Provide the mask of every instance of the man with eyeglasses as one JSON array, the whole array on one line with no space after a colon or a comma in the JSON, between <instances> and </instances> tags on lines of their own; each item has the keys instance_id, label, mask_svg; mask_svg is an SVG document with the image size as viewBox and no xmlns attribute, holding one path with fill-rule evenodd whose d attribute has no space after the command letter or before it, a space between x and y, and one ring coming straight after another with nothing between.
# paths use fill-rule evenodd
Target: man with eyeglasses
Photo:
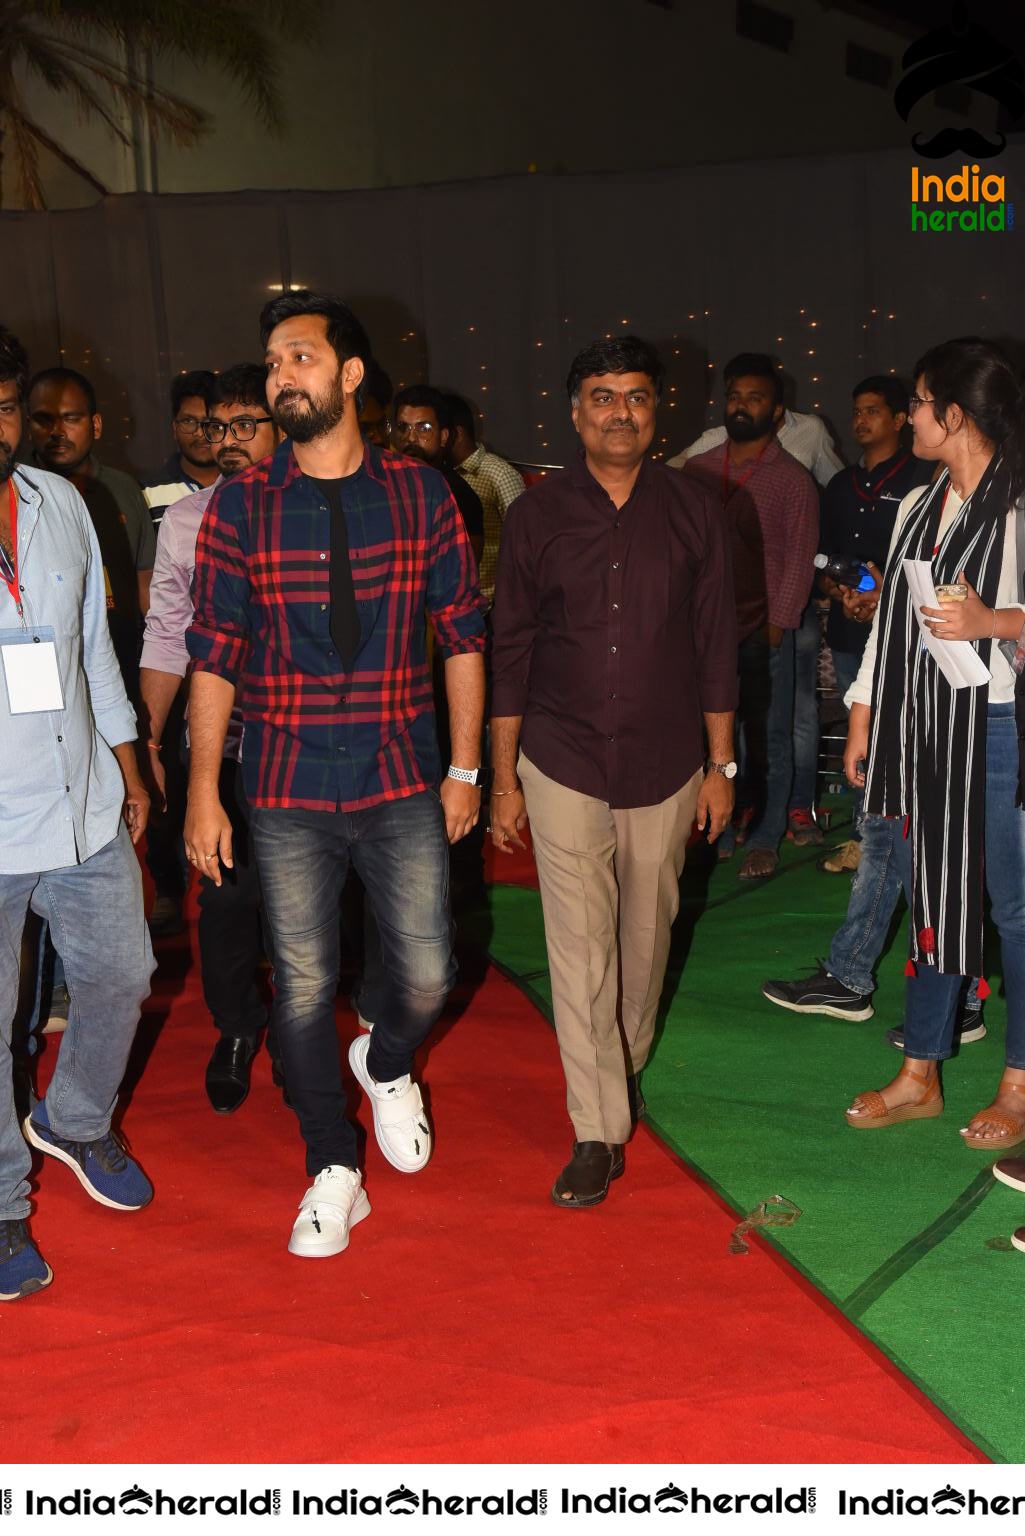
<instances>
[{"instance_id":1,"label":"man with eyeglasses","mask_svg":"<svg viewBox=\"0 0 1025 1536\"><path fill-rule=\"evenodd\" d=\"M463 520L473 553L479 565L484 549L485 528L483 507L479 497L466 480L448 465L447 454L451 431L451 418L447 400L440 391L425 384L405 387L394 396L393 405L392 445L398 452L419 458L441 472L448 484Z\"/></svg>"},{"instance_id":2,"label":"man with eyeglasses","mask_svg":"<svg viewBox=\"0 0 1025 1536\"><path fill-rule=\"evenodd\" d=\"M190 664L184 636L193 619L192 587L198 533L207 504L222 481L270 456L282 438L266 408L266 367L241 363L212 379L204 404L204 430L220 473L216 481L168 507L161 525L142 657L141 688L149 719L148 747L153 778L162 792L168 756L178 754L179 741L166 735L166 722ZM218 886L201 872L199 904L199 946L204 997L219 1035L205 1073L206 1093L215 1112L228 1115L239 1108L248 1094L252 1064L267 1017L255 976L262 952L260 886L249 843L246 802L239 764L242 731L241 710L236 707L226 736L219 789L221 801L232 823L235 863Z\"/></svg>"},{"instance_id":3,"label":"man with eyeglasses","mask_svg":"<svg viewBox=\"0 0 1025 1536\"><path fill-rule=\"evenodd\" d=\"M182 373L172 382L170 396L175 449L157 473L143 483L143 491L154 525L158 528L165 509L183 497L213 484L219 474L211 445L204 434L203 425L206 418L206 396L215 376L208 370L200 369Z\"/></svg>"}]
</instances>

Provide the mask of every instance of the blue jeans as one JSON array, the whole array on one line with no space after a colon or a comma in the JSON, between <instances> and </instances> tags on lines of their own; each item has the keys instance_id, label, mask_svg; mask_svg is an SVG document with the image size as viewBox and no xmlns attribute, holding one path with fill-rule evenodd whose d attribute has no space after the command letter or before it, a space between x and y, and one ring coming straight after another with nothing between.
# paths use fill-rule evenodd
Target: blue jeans
<instances>
[{"instance_id":1,"label":"blue jeans","mask_svg":"<svg viewBox=\"0 0 1025 1536\"><path fill-rule=\"evenodd\" d=\"M380 938L383 975L366 1067L376 1081L391 1081L412 1071L414 1055L439 1017L456 975L449 908L449 853L443 809L436 793L429 791L356 812L326 812L252 807L250 820L275 966L274 1024L288 1090L307 1148L306 1169L312 1176L328 1165L358 1166L356 1136L348 1119L334 1012L340 962L339 901L350 862L362 880Z\"/></svg>"},{"instance_id":2,"label":"blue jeans","mask_svg":"<svg viewBox=\"0 0 1025 1536\"><path fill-rule=\"evenodd\" d=\"M861 859L852 881L851 894L844 922L834 935L826 964L827 972L860 995L869 995L876 987L874 971L886 940L897 903L904 889L906 851L902 819L868 815L861 820ZM965 1006L969 1012L979 1012L982 1006L977 994L977 980L973 979L968 989Z\"/></svg>"},{"instance_id":3,"label":"blue jeans","mask_svg":"<svg viewBox=\"0 0 1025 1536\"><path fill-rule=\"evenodd\" d=\"M989 705L987 734L985 858L986 886L990 899L992 917L1000 936L1003 978L1007 1005L1006 1066L1025 1069L1025 813L1016 806L1018 771L1018 740L1013 703ZM904 1034L906 1055L923 1060L944 1060L951 1056L959 992L964 978L940 973L934 967L920 963L915 977L908 978ZM911 875L911 842L902 844L905 887L910 905Z\"/></svg>"},{"instance_id":4,"label":"blue jeans","mask_svg":"<svg viewBox=\"0 0 1025 1536\"><path fill-rule=\"evenodd\" d=\"M750 635L739 645L738 656L740 697L739 706L743 784L738 795L738 803L753 805L756 813L748 838L748 848L777 848L786 828L787 810L794 770L794 632L787 630L779 647L771 647L763 631Z\"/></svg>"},{"instance_id":5,"label":"blue jeans","mask_svg":"<svg viewBox=\"0 0 1025 1536\"><path fill-rule=\"evenodd\" d=\"M29 1150L18 1125L12 1091L11 1026L17 999L22 935L29 908L45 920L63 964L70 998L69 1018L45 1101L50 1126L69 1140L92 1141L106 1134L155 964L144 914L141 872L127 829L122 825L117 837L82 864L35 874L0 874L0 1220L25 1218L29 1213L28 1190Z\"/></svg>"},{"instance_id":6,"label":"blue jeans","mask_svg":"<svg viewBox=\"0 0 1025 1536\"><path fill-rule=\"evenodd\" d=\"M825 969L845 986L862 995L870 994L876 986L873 973L885 943L896 907L903 890L904 854L903 821L869 814L861 819L861 859L853 878L846 919L834 935Z\"/></svg>"},{"instance_id":7,"label":"blue jeans","mask_svg":"<svg viewBox=\"0 0 1025 1536\"><path fill-rule=\"evenodd\" d=\"M813 603L809 604L803 616L800 628L793 633L794 657L793 752L794 776L789 808L812 810L815 801L819 746L819 720L817 687L818 659L822 634L819 614Z\"/></svg>"}]
</instances>

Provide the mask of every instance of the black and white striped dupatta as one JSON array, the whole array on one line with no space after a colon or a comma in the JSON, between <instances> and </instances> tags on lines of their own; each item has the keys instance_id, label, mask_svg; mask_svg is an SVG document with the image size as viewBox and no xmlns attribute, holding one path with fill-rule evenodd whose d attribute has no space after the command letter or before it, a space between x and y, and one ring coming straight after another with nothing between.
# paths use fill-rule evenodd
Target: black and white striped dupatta
<instances>
[{"instance_id":1,"label":"black and white striped dupatta","mask_svg":"<svg viewBox=\"0 0 1025 1536\"><path fill-rule=\"evenodd\" d=\"M950 475L946 472L922 495L905 520L887 568L880 601L865 805L867 813L907 818L907 834L913 841L912 959L935 966L941 972L978 976L983 974L984 850L988 684L955 690L925 648L901 561L908 558L931 561L935 583L955 582L963 570L985 604L995 606L999 587L1009 500L1007 480L995 455L976 489L947 528L935 557L941 513ZM992 642L987 639L972 642L988 666Z\"/></svg>"}]
</instances>

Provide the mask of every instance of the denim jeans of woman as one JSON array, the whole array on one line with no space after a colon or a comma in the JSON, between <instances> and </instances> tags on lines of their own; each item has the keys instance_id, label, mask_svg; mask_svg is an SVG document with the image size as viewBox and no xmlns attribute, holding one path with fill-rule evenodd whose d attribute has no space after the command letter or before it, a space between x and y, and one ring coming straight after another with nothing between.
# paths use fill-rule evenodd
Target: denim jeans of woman
<instances>
[{"instance_id":1,"label":"denim jeans of woman","mask_svg":"<svg viewBox=\"0 0 1025 1536\"><path fill-rule=\"evenodd\" d=\"M1001 940L1002 971L1007 1005L1006 1065L1025 1070L1025 813L1016 805L1018 774L1018 742L1013 703L989 705L988 715L986 774L986 821L985 836L986 880L993 920ZM904 1032L906 1056L923 1060L945 1060L951 1055L958 998L964 978L940 973L933 967L920 962L916 976L908 979ZM900 839L906 893L910 903L911 843Z\"/></svg>"}]
</instances>

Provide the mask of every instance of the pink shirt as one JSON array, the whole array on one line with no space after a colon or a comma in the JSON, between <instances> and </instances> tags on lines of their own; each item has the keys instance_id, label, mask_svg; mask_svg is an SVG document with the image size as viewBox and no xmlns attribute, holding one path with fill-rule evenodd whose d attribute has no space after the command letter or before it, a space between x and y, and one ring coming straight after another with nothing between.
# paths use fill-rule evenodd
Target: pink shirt
<instances>
[{"instance_id":1,"label":"pink shirt","mask_svg":"<svg viewBox=\"0 0 1025 1536\"><path fill-rule=\"evenodd\" d=\"M207 505L224 477L219 477L214 483L185 496L167 507L160 522L140 666L185 678L190 660L184 637L194 617L192 590L198 534ZM239 757L242 732L241 712L236 704L227 733L224 756Z\"/></svg>"}]
</instances>

